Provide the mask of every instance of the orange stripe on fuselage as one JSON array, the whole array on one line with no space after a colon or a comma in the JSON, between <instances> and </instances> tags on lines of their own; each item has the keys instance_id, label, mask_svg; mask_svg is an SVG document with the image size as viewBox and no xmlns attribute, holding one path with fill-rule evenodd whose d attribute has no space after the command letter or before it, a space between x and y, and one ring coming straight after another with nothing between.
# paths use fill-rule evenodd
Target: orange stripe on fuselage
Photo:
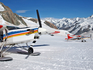
<instances>
[{"instance_id":1,"label":"orange stripe on fuselage","mask_svg":"<svg viewBox=\"0 0 93 70\"><path fill-rule=\"evenodd\" d=\"M34 30L34 32L29 32L31 31L22 33L16 34L15 34L8 36L8 38L19 36L30 34L33 34L38 32L38 30ZM6 37L2 38L5 39Z\"/></svg>"}]
</instances>

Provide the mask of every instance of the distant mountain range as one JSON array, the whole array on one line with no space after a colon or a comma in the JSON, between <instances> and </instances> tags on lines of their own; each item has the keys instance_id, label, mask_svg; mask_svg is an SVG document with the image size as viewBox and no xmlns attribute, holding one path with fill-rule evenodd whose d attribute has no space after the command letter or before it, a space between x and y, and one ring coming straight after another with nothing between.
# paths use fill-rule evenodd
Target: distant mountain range
<instances>
[{"instance_id":1,"label":"distant mountain range","mask_svg":"<svg viewBox=\"0 0 93 70\"><path fill-rule=\"evenodd\" d=\"M90 33L88 32L92 33L90 32L93 31L93 15L87 18L62 18L62 19L48 18L42 19L42 23L43 23L48 26L52 28L62 30L66 30L71 33L73 34L77 34L88 33L86 32ZM36 24L37 23L37 19L33 18L24 17L20 16L15 13L13 13L11 9L3 4L3 3L0 2L0 24L14 25L18 26L22 25L20 26L29 26L29 25L25 20L25 19L29 21L34 22Z\"/></svg>"},{"instance_id":2,"label":"distant mountain range","mask_svg":"<svg viewBox=\"0 0 93 70\"><path fill-rule=\"evenodd\" d=\"M50 18L46 18L42 20L46 20L52 23L56 26L57 26L58 29L62 30L66 30L73 34L77 34L75 35L81 34L87 32L92 32L93 30L93 14L92 16L85 18L78 18L80 17L74 18L64 18L60 19Z\"/></svg>"}]
</instances>

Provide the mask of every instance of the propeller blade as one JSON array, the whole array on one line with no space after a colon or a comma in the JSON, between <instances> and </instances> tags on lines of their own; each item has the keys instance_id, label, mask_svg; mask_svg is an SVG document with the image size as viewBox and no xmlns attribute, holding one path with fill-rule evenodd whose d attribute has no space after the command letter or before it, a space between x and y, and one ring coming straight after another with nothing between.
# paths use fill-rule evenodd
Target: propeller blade
<instances>
[{"instance_id":1,"label":"propeller blade","mask_svg":"<svg viewBox=\"0 0 93 70\"><path fill-rule=\"evenodd\" d=\"M40 29L41 27L42 29L42 26L39 14L38 10L36 10L38 19Z\"/></svg>"}]
</instances>

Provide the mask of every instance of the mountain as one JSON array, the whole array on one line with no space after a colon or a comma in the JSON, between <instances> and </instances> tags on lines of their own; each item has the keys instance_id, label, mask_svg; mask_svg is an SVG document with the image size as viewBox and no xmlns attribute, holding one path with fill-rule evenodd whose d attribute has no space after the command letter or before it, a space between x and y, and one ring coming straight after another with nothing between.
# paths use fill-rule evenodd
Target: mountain
<instances>
[{"instance_id":1,"label":"mountain","mask_svg":"<svg viewBox=\"0 0 93 70\"><path fill-rule=\"evenodd\" d=\"M80 34L84 34L93 32L93 15L89 16L91 17L83 18L78 18L80 17L74 18L64 18L60 19L50 18L45 18L41 20L43 25L44 25L45 29L46 27L49 28L48 30L52 28L54 29L52 30L57 29L58 29L62 31L63 32L65 30L73 34L77 34L76 35ZM23 26L21 27L26 26L24 27L28 26L34 28L32 27L37 27L38 23L37 25L37 19L36 18L26 17L20 16L15 13L13 13L11 9L3 4L3 3L0 2L0 24L14 25L19 26Z\"/></svg>"},{"instance_id":2,"label":"mountain","mask_svg":"<svg viewBox=\"0 0 93 70\"><path fill-rule=\"evenodd\" d=\"M27 25L21 17L14 13L12 11L9 7L5 6L4 4L0 2L0 17L2 18L0 18L2 21L5 20L7 24L8 23L9 24L10 23L14 25L20 25L21 23L26 26L27 26Z\"/></svg>"},{"instance_id":3,"label":"mountain","mask_svg":"<svg viewBox=\"0 0 93 70\"><path fill-rule=\"evenodd\" d=\"M57 29L58 29L54 24L45 20L46 21L43 21L41 22L52 28ZM30 20L36 23L38 22L38 20L34 18L30 18L27 20Z\"/></svg>"},{"instance_id":4,"label":"mountain","mask_svg":"<svg viewBox=\"0 0 93 70\"><path fill-rule=\"evenodd\" d=\"M17 25L17 26L20 26L21 25L21 26L31 26L31 24L29 24L26 21L24 21L24 19L27 19L28 21L30 20L30 21L33 21L31 22L32 23L34 24L34 23L37 23L37 19L34 18L22 17L22 16L17 15L17 14L12 12L12 10L9 7L5 6L4 4L0 2L0 22L1 22L1 24L7 24L10 25L11 23L12 25ZM44 22L47 26L57 29L57 27L53 24L47 21L44 21ZM33 22L35 22L33 23ZM33 25L32 26L33 26Z\"/></svg>"},{"instance_id":5,"label":"mountain","mask_svg":"<svg viewBox=\"0 0 93 70\"><path fill-rule=\"evenodd\" d=\"M50 18L46 18L42 20L46 20L52 23L56 26L57 26L58 29L62 30L66 30L73 34L77 34L75 35L81 34L87 32L93 31L93 14L92 16L85 18L78 18L80 17L74 18L64 18L60 19Z\"/></svg>"}]
</instances>

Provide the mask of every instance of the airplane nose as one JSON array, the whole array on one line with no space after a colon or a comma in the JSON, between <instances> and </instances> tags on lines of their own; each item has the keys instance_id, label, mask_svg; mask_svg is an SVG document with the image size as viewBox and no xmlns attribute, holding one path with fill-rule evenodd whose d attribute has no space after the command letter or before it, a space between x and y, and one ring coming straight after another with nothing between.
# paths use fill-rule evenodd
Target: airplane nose
<instances>
[{"instance_id":1,"label":"airplane nose","mask_svg":"<svg viewBox=\"0 0 93 70\"><path fill-rule=\"evenodd\" d=\"M39 28L38 31L39 34L46 34L47 30L44 28Z\"/></svg>"}]
</instances>

